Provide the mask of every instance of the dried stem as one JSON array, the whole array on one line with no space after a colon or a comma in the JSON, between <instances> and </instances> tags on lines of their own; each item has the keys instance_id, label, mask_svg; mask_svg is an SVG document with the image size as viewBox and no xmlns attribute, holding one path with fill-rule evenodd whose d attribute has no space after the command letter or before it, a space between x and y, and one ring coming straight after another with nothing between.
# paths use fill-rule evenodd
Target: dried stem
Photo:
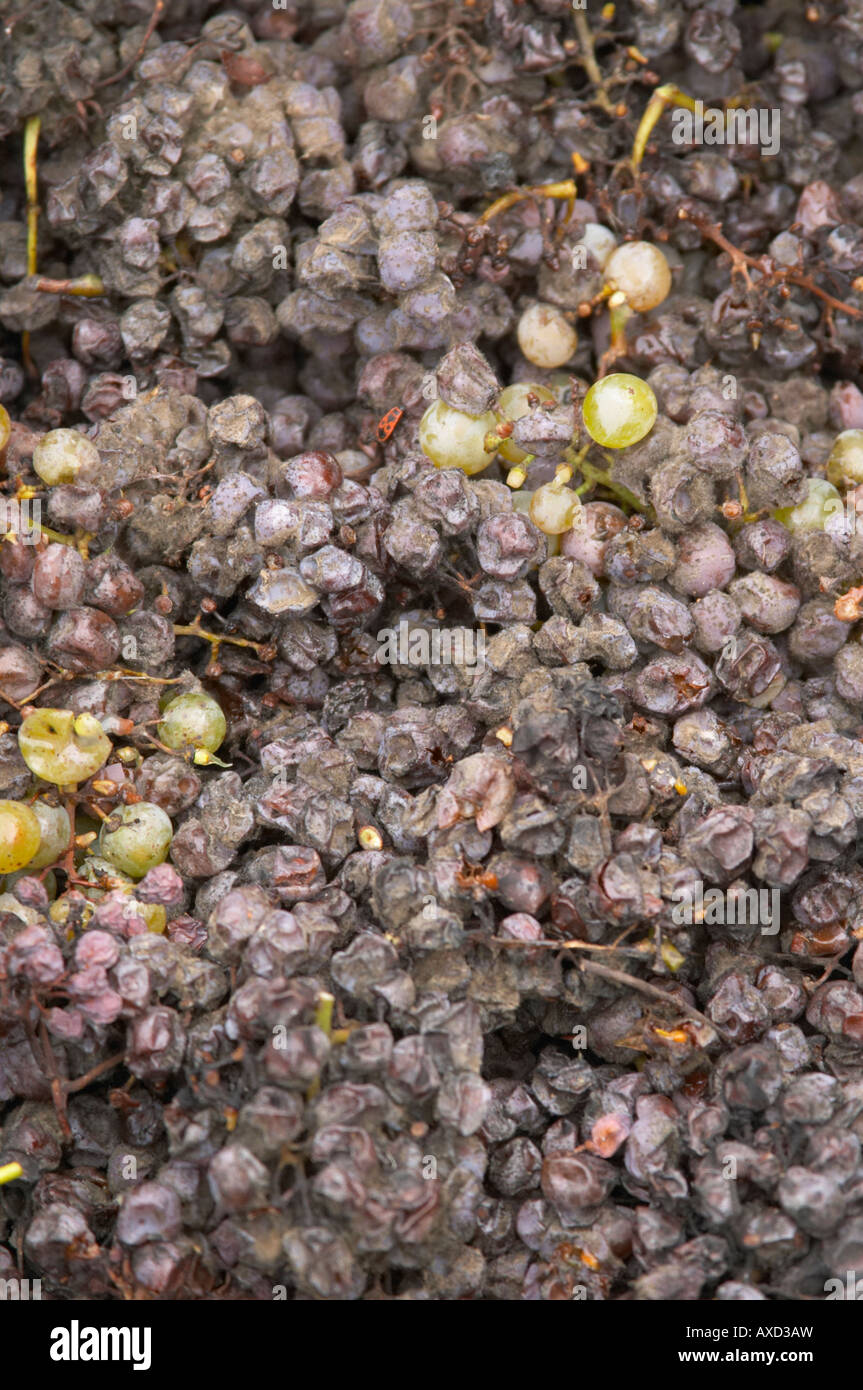
<instances>
[{"instance_id":1,"label":"dried stem","mask_svg":"<svg viewBox=\"0 0 863 1390\"><path fill-rule=\"evenodd\" d=\"M166 7L166 0L156 0L153 12L141 43L133 58L122 68L118 72L96 84L94 90L99 90L120 81L132 70L144 53Z\"/></svg>"},{"instance_id":2,"label":"dried stem","mask_svg":"<svg viewBox=\"0 0 863 1390\"><path fill-rule=\"evenodd\" d=\"M645 154L648 141L653 130L666 109L672 105L684 108L694 112L696 108L695 101L674 84L664 84L653 91L639 123L634 142L630 161L633 171L637 171Z\"/></svg>"},{"instance_id":3,"label":"dried stem","mask_svg":"<svg viewBox=\"0 0 863 1390\"><path fill-rule=\"evenodd\" d=\"M588 23L585 12L581 10L574 10L574 23L581 50L581 60L589 78L596 89L596 100L603 110L612 115L617 114L614 105L608 95L595 55L594 37Z\"/></svg>"},{"instance_id":4,"label":"dried stem","mask_svg":"<svg viewBox=\"0 0 863 1390\"><path fill-rule=\"evenodd\" d=\"M494 201L479 218L479 224L486 224L493 218L517 203L531 197L536 198L547 197L567 200L569 207L568 217L570 215L577 195L575 180L571 179L538 186L531 186L510 191Z\"/></svg>"},{"instance_id":5,"label":"dried stem","mask_svg":"<svg viewBox=\"0 0 863 1390\"><path fill-rule=\"evenodd\" d=\"M582 971L635 990L655 999L661 1000L670 1007L678 1010L709 1028L728 1041L732 1040L727 1033L698 1010L665 990L628 973L614 969L592 960L578 960L577 967Z\"/></svg>"},{"instance_id":6,"label":"dried stem","mask_svg":"<svg viewBox=\"0 0 863 1390\"><path fill-rule=\"evenodd\" d=\"M24 137L24 168L27 205L27 238L26 247L28 275L35 275L37 268L38 244L38 219L39 215L38 190L37 152L41 118L37 115L30 117L26 123ZM22 356L26 370L31 377L36 377L38 373L30 353L30 333L25 331L22 335Z\"/></svg>"}]
</instances>

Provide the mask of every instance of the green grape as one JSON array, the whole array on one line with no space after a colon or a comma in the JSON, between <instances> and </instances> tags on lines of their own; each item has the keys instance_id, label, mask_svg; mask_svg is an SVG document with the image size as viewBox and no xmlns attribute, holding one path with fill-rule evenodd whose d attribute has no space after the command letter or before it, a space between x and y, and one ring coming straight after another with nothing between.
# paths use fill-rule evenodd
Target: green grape
<instances>
[{"instance_id":1,"label":"green grape","mask_svg":"<svg viewBox=\"0 0 863 1390\"><path fill-rule=\"evenodd\" d=\"M206 755L215 752L224 740L227 728L225 717L218 703L204 692L190 692L171 699L165 707L157 731L160 740L170 748L185 752L194 750L196 763L209 761Z\"/></svg>"},{"instance_id":2,"label":"green grape","mask_svg":"<svg viewBox=\"0 0 863 1390\"><path fill-rule=\"evenodd\" d=\"M134 886L134 879L120 870L105 858L96 854L88 854L76 872L77 877L94 886L82 888L83 895L91 902L99 902L108 891L117 890L131 892ZM106 887L101 884L102 879L108 882Z\"/></svg>"},{"instance_id":3,"label":"green grape","mask_svg":"<svg viewBox=\"0 0 863 1390\"><path fill-rule=\"evenodd\" d=\"M132 805L123 807L112 813L103 825L98 844L101 854L113 867L135 879L143 877L149 869L163 862L166 857L173 835L173 826L167 814L156 804L143 801Z\"/></svg>"},{"instance_id":4,"label":"green grape","mask_svg":"<svg viewBox=\"0 0 863 1390\"><path fill-rule=\"evenodd\" d=\"M842 509L842 499L837 489L829 482L821 478L808 477L806 481L808 486L808 496L800 503L795 506L777 509L772 514L774 518L782 523L791 533L801 533L822 530L831 516Z\"/></svg>"},{"instance_id":5,"label":"green grape","mask_svg":"<svg viewBox=\"0 0 863 1390\"><path fill-rule=\"evenodd\" d=\"M528 395L536 396L538 403L555 401L554 393L541 385L526 383L517 383L504 389L497 400L498 411L505 421L513 422L523 417L533 408L528 402ZM512 464L518 464L527 457L527 453L516 445L510 438L505 438L499 446L498 451L505 460Z\"/></svg>"},{"instance_id":6,"label":"green grape","mask_svg":"<svg viewBox=\"0 0 863 1390\"><path fill-rule=\"evenodd\" d=\"M33 450L33 469L42 480L50 487L76 482L88 483L97 479L100 467L99 453L93 442L74 429L57 429L44 434Z\"/></svg>"},{"instance_id":7,"label":"green grape","mask_svg":"<svg viewBox=\"0 0 863 1390\"><path fill-rule=\"evenodd\" d=\"M112 745L98 720L86 713L75 715L71 710L39 709L24 719L18 731L19 748L26 764L36 776L62 786L74 785L90 778L101 768L112 751Z\"/></svg>"},{"instance_id":8,"label":"green grape","mask_svg":"<svg viewBox=\"0 0 863 1390\"><path fill-rule=\"evenodd\" d=\"M33 810L24 803L10 800L0 800L0 873L14 872L30 864L39 849L41 836L40 824Z\"/></svg>"},{"instance_id":9,"label":"green grape","mask_svg":"<svg viewBox=\"0 0 863 1390\"><path fill-rule=\"evenodd\" d=\"M849 485L856 486L863 483L863 429L849 429L838 434L834 442L827 464L827 479L837 486Z\"/></svg>"},{"instance_id":10,"label":"green grape","mask_svg":"<svg viewBox=\"0 0 863 1390\"><path fill-rule=\"evenodd\" d=\"M548 536L559 535L571 529L576 522L576 518L582 509L581 500L572 489L559 482L553 481L539 487L533 494L529 509L529 514L535 525Z\"/></svg>"},{"instance_id":11,"label":"green grape","mask_svg":"<svg viewBox=\"0 0 863 1390\"><path fill-rule=\"evenodd\" d=\"M11 432L11 423L9 415L4 407L0 404L0 452L7 447Z\"/></svg>"},{"instance_id":12,"label":"green grape","mask_svg":"<svg viewBox=\"0 0 863 1390\"><path fill-rule=\"evenodd\" d=\"M617 449L627 447L638 442L650 432L657 418L657 401L651 387L637 376L624 373L615 373L599 380L587 391L582 407L584 424L592 439L602 446Z\"/></svg>"},{"instance_id":13,"label":"green grape","mask_svg":"<svg viewBox=\"0 0 863 1390\"><path fill-rule=\"evenodd\" d=\"M577 347L577 333L562 311L554 305L536 303L529 306L521 316L517 328L517 336L519 347L524 357L534 365L543 368L557 368L570 360Z\"/></svg>"},{"instance_id":14,"label":"green grape","mask_svg":"<svg viewBox=\"0 0 863 1390\"><path fill-rule=\"evenodd\" d=\"M439 468L460 468L466 475L473 475L485 469L495 457L495 451L485 449L486 435L495 432L497 422L492 411L474 416L455 410L439 398L430 405L422 417L419 428L419 443L423 453Z\"/></svg>"},{"instance_id":15,"label":"green grape","mask_svg":"<svg viewBox=\"0 0 863 1390\"><path fill-rule=\"evenodd\" d=\"M646 312L656 307L665 300L671 288L671 273L667 260L659 248L647 242L637 241L622 244L611 253L604 267L604 284L614 290L621 292L630 308L638 312Z\"/></svg>"},{"instance_id":16,"label":"green grape","mask_svg":"<svg viewBox=\"0 0 863 1390\"><path fill-rule=\"evenodd\" d=\"M51 806L41 801L36 801L33 805L33 810L39 822L41 833L41 842L38 851L29 863L32 869L40 869L56 862L69 848L71 836L71 825L68 813L64 808Z\"/></svg>"}]
</instances>

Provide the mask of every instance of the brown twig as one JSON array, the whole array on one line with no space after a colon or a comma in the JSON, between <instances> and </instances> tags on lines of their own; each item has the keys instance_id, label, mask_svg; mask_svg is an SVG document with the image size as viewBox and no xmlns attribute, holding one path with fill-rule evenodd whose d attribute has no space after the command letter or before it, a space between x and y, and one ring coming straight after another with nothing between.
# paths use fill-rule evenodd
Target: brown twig
<instances>
[{"instance_id":1,"label":"brown twig","mask_svg":"<svg viewBox=\"0 0 863 1390\"><path fill-rule=\"evenodd\" d=\"M709 1028L726 1041L733 1041L729 1034L694 1007L663 989L639 978L592 960L578 960L575 965L582 971L635 990L649 997L660 1000L670 1007L676 1009Z\"/></svg>"},{"instance_id":2,"label":"brown twig","mask_svg":"<svg viewBox=\"0 0 863 1390\"><path fill-rule=\"evenodd\" d=\"M768 289L783 283L791 283L814 294L831 308L857 318L863 318L863 310L839 300L819 287L810 276L792 266L778 266L769 256L755 257L734 246L723 234L718 226L691 207L685 205L678 208L677 215L680 220L691 221L706 238L712 241L731 258L732 273L741 275L750 289L755 288L749 272L750 267L758 271L764 278L764 288Z\"/></svg>"},{"instance_id":3,"label":"brown twig","mask_svg":"<svg viewBox=\"0 0 863 1390\"><path fill-rule=\"evenodd\" d=\"M166 0L156 0L152 14L140 46L131 60L121 69L110 77L95 84L94 90L98 90L115 83L130 73L145 51L166 6Z\"/></svg>"}]
</instances>

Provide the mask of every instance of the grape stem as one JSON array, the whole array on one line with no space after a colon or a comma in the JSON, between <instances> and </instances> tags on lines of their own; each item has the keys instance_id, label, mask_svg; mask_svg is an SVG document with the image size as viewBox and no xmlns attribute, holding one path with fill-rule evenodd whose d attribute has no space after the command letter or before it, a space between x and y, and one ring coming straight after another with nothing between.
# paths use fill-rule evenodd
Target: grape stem
<instances>
[{"instance_id":1,"label":"grape stem","mask_svg":"<svg viewBox=\"0 0 863 1390\"><path fill-rule=\"evenodd\" d=\"M24 137L24 166L27 209L27 234L26 251L28 276L36 275L37 266L38 230L39 207L38 200L37 150L41 123L41 117L35 114L26 121ZM39 375L30 353L30 333L26 331L22 335L22 355L28 375L35 378Z\"/></svg>"},{"instance_id":2,"label":"grape stem","mask_svg":"<svg viewBox=\"0 0 863 1390\"><path fill-rule=\"evenodd\" d=\"M607 114L614 115L618 113L607 92L595 55L595 45L594 38L584 11L576 9L573 14L575 27L581 50L581 61L590 80L596 89L596 102Z\"/></svg>"},{"instance_id":3,"label":"grape stem","mask_svg":"<svg viewBox=\"0 0 863 1390\"><path fill-rule=\"evenodd\" d=\"M863 309L841 301L820 288L811 277L795 266L778 266L770 256L755 257L734 246L724 235L717 224L713 223L687 201L677 211L678 219L692 222L702 235L715 244L731 258L732 275L741 275L749 289L755 289L749 269L755 269L762 278L759 288L768 289L783 283L791 283L814 294L830 308L857 318L863 318Z\"/></svg>"},{"instance_id":4,"label":"grape stem","mask_svg":"<svg viewBox=\"0 0 863 1390\"><path fill-rule=\"evenodd\" d=\"M567 200L568 206L566 221L571 217L577 192L575 180L571 179L538 186L530 186L513 190L494 201L480 216L478 224L484 224L523 199L547 197Z\"/></svg>"},{"instance_id":5,"label":"grape stem","mask_svg":"<svg viewBox=\"0 0 863 1390\"><path fill-rule=\"evenodd\" d=\"M193 623L184 625L173 624L173 628L175 635L198 637L211 643L213 647L213 658L215 659L220 645L226 643L242 647L253 649L262 659L266 659L263 654L268 650L267 645L228 635L210 633L201 627L197 616Z\"/></svg>"},{"instance_id":6,"label":"grape stem","mask_svg":"<svg viewBox=\"0 0 863 1390\"><path fill-rule=\"evenodd\" d=\"M610 469L601 469L588 462L584 456L589 445L578 454L572 449L565 451L565 456L573 469L581 472L584 480L574 491L579 496L599 485L611 492L623 503L632 509L647 515L651 514L652 508L640 500L629 489L613 480Z\"/></svg>"},{"instance_id":7,"label":"grape stem","mask_svg":"<svg viewBox=\"0 0 863 1390\"><path fill-rule=\"evenodd\" d=\"M669 106L674 105L695 112L696 108L695 100L675 85L670 83L661 85L654 90L641 117L633 145L630 163L634 172L638 170L644 156L650 135L661 117Z\"/></svg>"}]
</instances>

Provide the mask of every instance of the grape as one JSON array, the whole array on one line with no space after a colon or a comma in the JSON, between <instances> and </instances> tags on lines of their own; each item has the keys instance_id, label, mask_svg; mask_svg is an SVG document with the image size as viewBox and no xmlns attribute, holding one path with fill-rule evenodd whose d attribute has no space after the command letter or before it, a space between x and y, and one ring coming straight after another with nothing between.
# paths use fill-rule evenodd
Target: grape
<instances>
[{"instance_id":1,"label":"grape","mask_svg":"<svg viewBox=\"0 0 863 1390\"><path fill-rule=\"evenodd\" d=\"M808 490L808 497L796 506L777 509L772 513L773 517L784 525L793 534L822 530L831 517L842 510L842 502L838 490L829 482L824 479L811 477L806 479Z\"/></svg>"},{"instance_id":2,"label":"grape","mask_svg":"<svg viewBox=\"0 0 863 1390\"><path fill-rule=\"evenodd\" d=\"M600 269L604 269L609 258L617 246L617 242L613 232L601 223L587 222L584 228L584 232L580 240L576 245L583 246L588 250Z\"/></svg>"},{"instance_id":3,"label":"grape","mask_svg":"<svg viewBox=\"0 0 863 1390\"><path fill-rule=\"evenodd\" d=\"M664 302L671 288L671 272L667 261L660 249L645 241L638 241L623 244L615 249L609 257L604 269L604 283L623 294L629 307L638 312L649 311Z\"/></svg>"},{"instance_id":4,"label":"grape","mask_svg":"<svg viewBox=\"0 0 863 1390\"><path fill-rule=\"evenodd\" d=\"M617 449L635 444L650 432L657 417L657 401L651 387L637 376L623 373L615 373L599 380L587 392L582 407L584 424L591 437L602 446Z\"/></svg>"},{"instance_id":5,"label":"grape","mask_svg":"<svg viewBox=\"0 0 863 1390\"><path fill-rule=\"evenodd\" d=\"M551 391L537 384L518 383L503 389L498 399L498 412L504 420L514 422L528 413L532 408L527 399L529 395L535 396L540 403L554 401L555 397ZM499 446L499 452L508 463L517 464L523 461L527 456L526 452L519 447L508 437Z\"/></svg>"},{"instance_id":6,"label":"grape","mask_svg":"<svg viewBox=\"0 0 863 1390\"><path fill-rule=\"evenodd\" d=\"M57 861L68 849L71 836L71 826L68 812L62 807L55 807L41 801L36 801L33 806L41 831L41 841L38 851L29 862L32 869L41 869Z\"/></svg>"},{"instance_id":7,"label":"grape","mask_svg":"<svg viewBox=\"0 0 863 1390\"><path fill-rule=\"evenodd\" d=\"M112 863L100 856L91 854L86 857L77 872L78 878L92 883L95 887L82 889L85 897L92 902L97 902L104 898L105 894L113 889L130 892L134 886L134 880L127 874L121 871ZM100 880L107 880L107 886L98 887Z\"/></svg>"},{"instance_id":8,"label":"grape","mask_svg":"<svg viewBox=\"0 0 863 1390\"><path fill-rule=\"evenodd\" d=\"M441 399L436 399L425 412L419 425L419 444L424 454L439 468L460 468L467 476L480 472L492 462L495 453L484 448L487 433L494 433L497 422L493 413L487 412L479 416L472 416L452 408Z\"/></svg>"},{"instance_id":9,"label":"grape","mask_svg":"<svg viewBox=\"0 0 863 1390\"><path fill-rule=\"evenodd\" d=\"M196 761L206 761L197 754L214 753L225 739L227 725L224 714L216 701L203 692L190 692L171 699L166 706L157 730L160 740L170 748L183 751L195 750Z\"/></svg>"},{"instance_id":10,"label":"grape","mask_svg":"<svg viewBox=\"0 0 863 1390\"><path fill-rule=\"evenodd\" d=\"M9 415L4 407L0 404L0 453L6 448L11 432L11 423Z\"/></svg>"},{"instance_id":11,"label":"grape","mask_svg":"<svg viewBox=\"0 0 863 1390\"><path fill-rule=\"evenodd\" d=\"M35 775L58 785L74 785L91 777L102 767L112 750L112 745L98 720L88 713L77 715L67 710L39 709L24 719L18 732L19 748L26 764Z\"/></svg>"},{"instance_id":12,"label":"grape","mask_svg":"<svg viewBox=\"0 0 863 1390\"><path fill-rule=\"evenodd\" d=\"M0 873L14 872L30 864L40 845L41 834L39 821L31 808L23 803L9 800L0 800Z\"/></svg>"},{"instance_id":13,"label":"grape","mask_svg":"<svg viewBox=\"0 0 863 1390\"><path fill-rule=\"evenodd\" d=\"M66 484L95 482L99 476L100 458L96 447L91 441L74 429L57 429L44 434L33 450L33 470L50 487Z\"/></svg>"},{"instance_id":14,"label":"grape","mask_svg":"<svg viewBox=\"0 0 863 1390\"><path fill-rule=\"evenodd\" d=\"M577 333L560 309L552 305L537 303L528 307L521 316L517 329L518 344L524 357L536 366L547 368L559 367L570 360L577 346Z\"/></svg>"},{"instance_id":15,"label":"grape","mask_svg":"<svg viewBox=\"0 0 863 1390\"><path fill-rule=\"evenodd\" d=\"M132 805L123 807L114 812L103 825L99 840L99 848L103 857L115 868L135 879L143 877L149 869L163 862L166 857L173 835L173 825L163 809L154 803L143 801Z\"/></svg>"},{"instance_id":16,"label":"grape","mask_svg":"<svg viewBox=\"0 0 863 1390\"><path fill-rule=\"evenodd\" d=\"M855 486L863 482L863 429L847 429L836 436L827 464L827 477L830 483L839 486L844 484Z\"/></svg>"},{"instance_id":17,"label":"grape","mask_svg":"<svg viewBox=\"0 0 863 1390\"><path fill-rule=\"evenodd\" d=\"M578 515L582 510L581 500L572 489L557 481L553 481L539 487L533 494L530 505L529 512L531 519L537 527L547 535L559 535L569 530L577 523Z\"/></svg>"}]
</instances>

